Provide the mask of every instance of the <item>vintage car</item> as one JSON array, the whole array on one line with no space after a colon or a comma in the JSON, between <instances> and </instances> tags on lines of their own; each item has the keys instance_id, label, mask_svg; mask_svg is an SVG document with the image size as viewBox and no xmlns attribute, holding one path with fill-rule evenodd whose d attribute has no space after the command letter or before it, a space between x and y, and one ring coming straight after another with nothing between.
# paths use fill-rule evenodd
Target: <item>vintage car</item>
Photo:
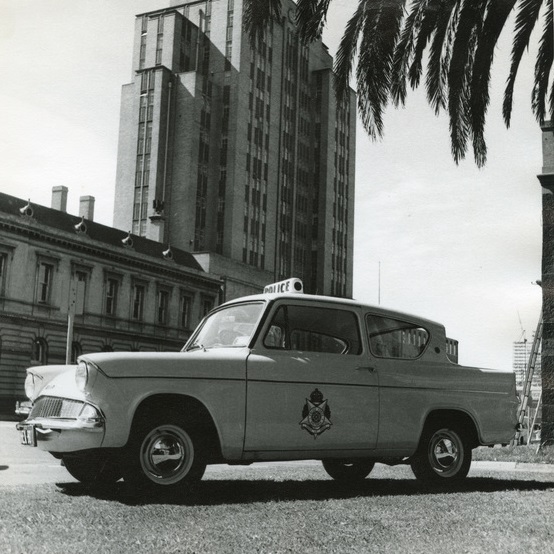
<instances>
[{"instance_id":1,"label":"vintage car","mask_svg":"<svg viewBox=\"0 0 554 554\"><path fill-rule=\"evenodd\" d=\"M33 405L27 420L16 424L23 444L37 447L62 460L69 473L81 482L107 484L123 478L134 491L184 491L201 479L207 464L249 464L254 462L312 459L321 460L328 475L349 484L367 477L375 463L410 464L417 479L433 484L457 483L468 475L474 447L509 443L515 436L517 403L514 373L461 366L447 357L445 327L425 319L344 299L303 294L301 281L293 279L266 287L268 292L227 302L206 315L181 352L125 353L100 353L81 355L77 365L34 367L27 370L26 392Z\"/></svg>"}]
</instances>

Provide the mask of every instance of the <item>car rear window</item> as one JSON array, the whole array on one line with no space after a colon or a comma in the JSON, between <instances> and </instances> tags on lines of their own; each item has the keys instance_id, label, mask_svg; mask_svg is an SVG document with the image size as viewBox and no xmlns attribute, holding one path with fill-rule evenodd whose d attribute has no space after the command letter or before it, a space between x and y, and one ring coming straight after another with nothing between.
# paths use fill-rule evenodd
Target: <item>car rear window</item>
<instances>
[{"instance_id":1,"label":"car rear window","mask_svg":"<svg viewBox=\"0 0 554 554\"><path fill-rule=\"evenodd\" d=\"M425 349L429 341L430 335L428 331L424 328L408 322L387 317L372 314L368 314L366 319L369 343L372 354L378 357L391 358L413 359L419 357Z\"/></svg>"}]
</instances>

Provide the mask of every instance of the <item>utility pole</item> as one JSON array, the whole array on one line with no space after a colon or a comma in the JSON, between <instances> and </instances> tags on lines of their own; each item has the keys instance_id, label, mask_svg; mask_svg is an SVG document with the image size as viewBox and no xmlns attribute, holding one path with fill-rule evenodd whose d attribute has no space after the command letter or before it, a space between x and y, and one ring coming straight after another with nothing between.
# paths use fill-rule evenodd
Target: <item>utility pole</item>
<instances>
[{"instance_id":1,"label":"utility pole","mask_svg":"<svg viewBox=\"0 0 554 554\"><path fill-rule=\"evenodd\" d=\"M73 280L72 281L69 292L68 317L68 322L66 346L66 364L70 364L72 361L73 332L75 315L82 315L84 311L85 281Z\"/></svg>"}]
</instances>

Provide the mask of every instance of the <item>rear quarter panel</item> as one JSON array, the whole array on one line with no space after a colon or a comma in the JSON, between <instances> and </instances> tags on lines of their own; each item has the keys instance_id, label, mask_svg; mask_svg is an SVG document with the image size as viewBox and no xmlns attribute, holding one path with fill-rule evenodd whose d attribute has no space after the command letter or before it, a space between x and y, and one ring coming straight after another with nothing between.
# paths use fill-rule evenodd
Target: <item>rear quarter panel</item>
<instances>
[{"instance_id":1,"label":"rear quarter panel","mask_svg":"<svg viewBox=\"0 0 554 554\"><path fill-rule=\"evenodd\" d=\"M480 443L484 445L489 445L509 442L513 437L515 432L517 403L515 392L515 379L512 372L494 371L456 365L451 363L395 360L382 364L379 372L380 406L379 448L397 448L415 451L425 422L429 414L436 410L457 410L468 414L475 423Z\"/></svg>"}]
</instances>

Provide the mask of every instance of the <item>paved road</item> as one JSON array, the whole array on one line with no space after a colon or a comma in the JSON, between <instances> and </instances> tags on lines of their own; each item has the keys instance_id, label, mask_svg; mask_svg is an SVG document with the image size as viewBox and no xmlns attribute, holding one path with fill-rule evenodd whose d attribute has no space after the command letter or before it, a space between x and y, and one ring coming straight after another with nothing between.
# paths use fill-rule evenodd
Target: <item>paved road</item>
<instances>
[{"instance_id":1,"label":"paved road","mask_svg":"<svg viewBox=\"0 0 554 554\"><path fill-rule=\"evenodd\" d=\"M76 482L65 469L59 462L49 454L36 448L20 445L18 433L15 428L16 422L0 421L0 487L15 485ZM539 464L521 464L513 462L473 462L470 475L477 474L481 471L518 471L548 473L554 474L554 466ZM213 466L207 471L241 471L242 467ZM286 464L301 465L319 464L319 462L306 461L304 462L291 462ZM260 463L253 466L261 470L273 464L265 463Z\"/></svg>"},{"instance_id":2,"label":"paved road","mask_svg":"<svg viewBox=\"0 0 554 554\"><path fill-rule=\"evenodd\" d=\"M69 482L76 482L61 465L59 460L57 460L48 453L32 447L21 445L15 422L0 421L0 486L12 485Z\"/></svg>"}]
</instances>

